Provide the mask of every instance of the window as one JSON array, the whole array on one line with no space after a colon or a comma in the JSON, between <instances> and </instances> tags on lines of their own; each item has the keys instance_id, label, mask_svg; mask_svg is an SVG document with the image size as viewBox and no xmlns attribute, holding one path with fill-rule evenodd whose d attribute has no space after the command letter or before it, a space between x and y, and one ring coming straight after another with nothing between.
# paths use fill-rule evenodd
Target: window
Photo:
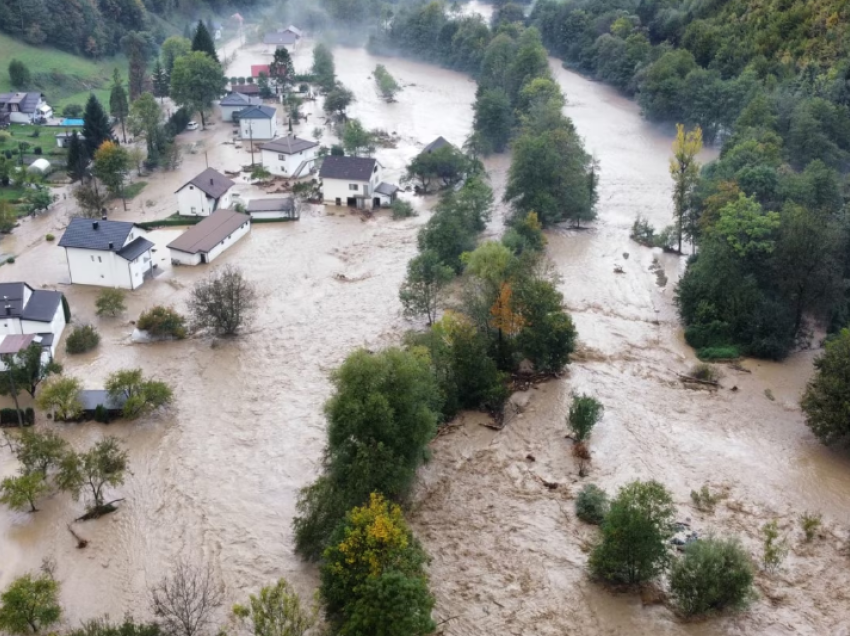
<instances>
[{"instance_id":1,"label":"window","mask_svg":"<svg viewBox=\"0 0 850 636\"><path fill-rule=\"evenodd\" d=\"M359 185L357 184L349 184L349 190L355 191L359 190Z\"/></svg>"},{"instance_id":2,"label":"window","mask_svg":"<svg viewBox=\"0 0 850 636\"><path fill-rule=\"evenodd\" d=\"M93 263L95 260L95 256L93 255L91 255L91 259Z\"/></svg>"},{"instance_id":3,"label":"window","mask_svg":"<svg viewBox=\"0 0 850 636\"><path fill-rule=\"evenodd\" d=\"M191 208L191 213L194 214L196 213L196 208L197 207L193 206Z\"/></svg>"},{"instance_id":4,"label":"window","mask_svg":"<svg viewBox=\"0 0 850 636\"><path fill-rule=\"evenodd\" d=\"M99 255L97 258L98 258L98 262L101 263L102 263L102 259Z\"/></svg>"},{"instance_id":5,"label":"window","mask_svg":"<svg viewBox=\"0 0 850 636\"><path fill-rule=\"evenodd\" d=\"M278 156L279 160L283 161L287 160L286 159L285 155L281 154L278 154Z\"/></svg>"}]
</instances>

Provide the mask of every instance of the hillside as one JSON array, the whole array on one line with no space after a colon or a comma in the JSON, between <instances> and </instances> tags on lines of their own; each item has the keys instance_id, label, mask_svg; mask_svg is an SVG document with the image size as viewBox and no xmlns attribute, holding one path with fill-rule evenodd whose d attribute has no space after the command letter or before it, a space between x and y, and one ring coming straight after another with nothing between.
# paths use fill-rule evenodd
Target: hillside
<instances>
[{"instance_id":1,"label":"hillside","mask_svg":"<svg viewBox=\"0 0 850 636\"><path fill-rule=\"evenodd\" d=\"M123 56L94 60L73 55L53 48L32 46L4 34L0 34L0 59L7 63L0 69L0 92L12 91L8 73L8 61L15 59L22 61L29 69L33 78L33 88L44 93L49 103L59 112L64 104L74 103L83 105L90 92L94 92L103 103L108 102L109 84L114 67L118 67L124 76L127 71L127 62Z\"/></svg>"}]
</instances>

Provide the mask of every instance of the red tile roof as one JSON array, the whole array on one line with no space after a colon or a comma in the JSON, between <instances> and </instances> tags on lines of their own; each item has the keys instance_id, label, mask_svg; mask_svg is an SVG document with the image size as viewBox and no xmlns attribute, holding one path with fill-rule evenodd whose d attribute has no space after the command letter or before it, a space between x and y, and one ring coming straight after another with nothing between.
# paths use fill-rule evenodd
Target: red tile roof
<instances>
[{"instance_id":1,"label":"red tile roof","mask_svg":"<svg viewBox=\"0 0 850 636\"><path fill-rule=\"evenodd\" d=\"M264 73L266 76L270 76L269 65L251 65L251 71L252 77L257 78L259 77L260 73Z\"/></svg>"}]
</instances>

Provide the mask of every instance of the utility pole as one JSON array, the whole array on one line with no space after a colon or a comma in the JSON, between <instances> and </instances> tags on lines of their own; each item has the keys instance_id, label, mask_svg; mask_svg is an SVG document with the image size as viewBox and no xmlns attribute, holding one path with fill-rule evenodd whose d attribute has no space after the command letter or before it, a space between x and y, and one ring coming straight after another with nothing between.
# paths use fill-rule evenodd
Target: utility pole
<instances>
[{"instance_id":1,"label":"utility pole","mask_svg":"<svg viewBox=\"0 0 850 636\"><path fill-rule=\"evenodd\" d=\"M249 120L249 140L251 156L251 164L253 168L254 162L253 136L252 125L253 120Z\"/></svg>"}]
</instances>

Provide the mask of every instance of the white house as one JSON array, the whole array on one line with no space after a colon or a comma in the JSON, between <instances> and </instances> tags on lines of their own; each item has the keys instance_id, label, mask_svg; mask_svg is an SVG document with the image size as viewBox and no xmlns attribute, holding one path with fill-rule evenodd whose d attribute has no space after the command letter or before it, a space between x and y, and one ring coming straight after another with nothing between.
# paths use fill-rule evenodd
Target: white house
<instances>
[{"instance_id":1,"label":"white house","mask_svg":"<svg viewBox=\"0 0 850 636\"><path fill-rule=\"evenodd\" d=\"M272 198L250 199L246 207L246 212L250 215L252 219L266 219L271 220L292 219L296 219L300 218L300 212L293 196L280 198Z\"/></svg>"},{"instance_id":2,"label":"white house","mask_svg":"<svg viewBox=\"0 0 850 636\"><path fill-rule=\"evenodd\" d=\"M172 263L176 265L197 265L203 263L209 263L244 236L250 232L251 218L247 215L230 210L220 209L189 229L168 245Z\"/></svg>"},{"instance_id":3,"label":"white house","mask_svg":"<svg viewBox=\"0 0 850 636\"><path fill-rule=\"evenodd\" d=\"M276 108L269 106L252 106L241 111L239 115L240 135L240 139L248 141L264 141L274 139L277 135Z\"/></svg>"},{"instance_id":4,"label":"white house","mask_svg":"<svg viewBox=\"0 0 850 636\"><path fill-rule=\"evenodd\" d=\"M309 173L313 166L317 157L318 143L291 135L275 139L260 146L263 166L273 174L295 178L303 176Z\"/></svg>"},{"instance_id":5,"label":"white house","mask_svg":"<svg viewBox=\"0 0 850 636\"><path fill-rule=\"evenodd\" d=\"M231 206L234 182L226 176L211 168L207 168L176 191L178 203L178 213L183 216L207 216L219 209L229 208Z\"/></svg>"},{"instance_id":6,"label":"white house","mask_svg":"<svg viewBox=\"0 0 850 636\"><path fill-rule=\"evenodd\" d=\"M237 113L251 106L257 106L262 105L262 98L251 96L236 92L233 92L221 99L220 104L221 113L223 121L234 121L234 113Z\"/></svg>"},{"instance_id":7,"label":"white house","mask_svg":"<svg viewBox=\"0 0 850 636\"><path fill-rule=\"evenodd\" d=\"M146 238L145 230L131 222L72 218L58 245L65 248L71 283L130 289L135 289L141 286L146 278L154 273L151 250L154 244Z\"/></svg>"},{"instance_id":8,"label":"white house","mask_svg":"<svg viewBox=\"0 0 850 636\"><path fill-rule=\"evenodd\" d=\"M269 33L264 36L264 44L272 46L276 48L280 47L286 49L291 52L295 50L303 34L300 29L290 25L288 28Z\"/></svg>"},{"instance_id":9,"label":"white house","mask_svg":"<svg viewBox=\"0 0 850 636\"><path fill-rule=\"evenodd\" d=\"M323 199L325 204L363 208L371 207L375 208L391 204L398 189L396 186L381 181L381 165L375 158L344 156L328 156L323 161L319 174L322 184Z\"/></svg>"},{"instance_id":10,"label":"white house","mask_svg":"<svg viewBox=\"0 0 850 636\"><path fill-rule=\"evenodd\" d=\"M0 120L7 118L12 123L29 124L53 117L53 109L44 101L42 93L37 92L0 93Z\"/></svg>"},{"instance_id":11,"label":"white house","mask_svg":"<svg viewBox=\"0 0 850 636\"><path fill-rule=\"evenodd\" d=\"M25 349L33 342L39 343L52 359L66 324L61 292L46 290L35 290L23 282L0 283L0 340L0 353L13 354Z\"/></svg>"}]
</instances>

